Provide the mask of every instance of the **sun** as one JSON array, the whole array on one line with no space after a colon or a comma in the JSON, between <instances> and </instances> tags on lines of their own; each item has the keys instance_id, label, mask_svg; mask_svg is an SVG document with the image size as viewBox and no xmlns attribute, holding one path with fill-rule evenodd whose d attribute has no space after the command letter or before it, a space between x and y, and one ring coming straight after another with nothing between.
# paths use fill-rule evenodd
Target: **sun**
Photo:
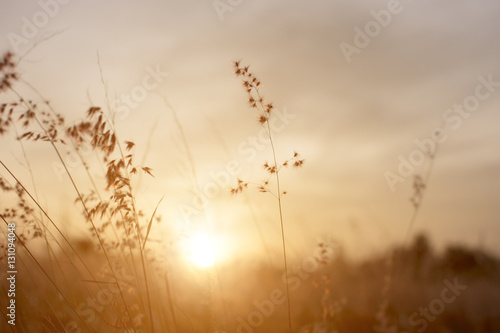
<instances>
[{"instance_id":1,"label":"sun","mask_svg":"<svg viewBox=\"0 0 500 333\"><path fill-rule=\"evenodd\" d=\"M191 261L197 266L201 268L206 268L214 265L215 260L210 238L207 234L198 234L192 236L189 240L188 249Z\"/></svg>"}]
</instances>

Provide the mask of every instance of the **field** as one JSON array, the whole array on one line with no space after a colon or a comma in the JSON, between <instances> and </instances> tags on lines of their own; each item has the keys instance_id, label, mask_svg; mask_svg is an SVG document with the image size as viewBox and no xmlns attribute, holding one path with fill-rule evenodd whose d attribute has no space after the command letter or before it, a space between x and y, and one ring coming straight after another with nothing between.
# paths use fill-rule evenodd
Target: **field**
<instances>
[{"instance_id":1,"label":"field","mask_svg":"<svg viewBox=\"0 0 500 333\"><path fill-rule=\"evenodd\" d=\"M498 156L499 50L488 41L499 29L493 14L498 6L480 8L460 1L451 5L449 15L439 5L392 1L374 4L318 1L314 6L296 2L195 1L197 10L184 3L151 1L153 7L124 4L90 4L52 0L29 4L32 15L16 4L5 5L4 40L0 40L0 74L0 294L1 332L330 333L477 333L500 332L500 231L498 224L500 161ZM58 21L75 23L74 31L41 32ZM467 30L449 17L471 20ZM408 53L407 37L419 51ZM11 25L20 12L20 29ZM81 13L89 14L97 22L86 21Z\"/></svg>"}]
</instances>

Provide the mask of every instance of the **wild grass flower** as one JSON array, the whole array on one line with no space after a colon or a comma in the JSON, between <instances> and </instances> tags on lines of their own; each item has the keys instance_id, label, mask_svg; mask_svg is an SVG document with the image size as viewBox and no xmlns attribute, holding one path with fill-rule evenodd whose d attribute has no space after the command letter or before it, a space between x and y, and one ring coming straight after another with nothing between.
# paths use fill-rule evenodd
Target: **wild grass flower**
<instances>
[{"instance_id":1,"label":"wild grass flower","mask_svg":"<svg viewBox=\"0 0 500 333\"><path fill-rule=\"evenodd\" d=\"M274 107L273 103L267 102L260 93L261 81L249 70L249 66L241 66L239 61L234 61L234 72L237 77L241 79L244 88L247 94L248 102L251 108L256 110L258 123L263 127L266 132L272 152L272 162L266 162L262 165L268 174L268 178L256 184L259 191L265 193L270 193L277 199L280 222L285 276L287 300L288 320L288 327L290 332L292 332L292 325L291 304L289 286L289 279L283 215L282 204L282 196L286 194L286 191L282 191L279 176L281 169L290 165L297 168L302 166L304 161L297 152L294 152L292 157L280 163L277 162L277 154L274 143L270 123L269 121L273 114ZM249 183L237 178L237 185L229 190L233 195L241 192L248 187ZM275 178L275 189L271 189L269 182L271 178Z\"/></svg>"},{"instance_id":2,"label":"wild grass flower","mask_svg":"<svg viewBox=\"0 0 500 333\"><path fill-rule=\"evenodd\" d=\"M46 100L41 104L22 97L13 85L19 78L15 71L15 64L12 53L7 53L0 63L0 72L1 92L10 91L19 99L15 102L0 104L0 134L6 134L16 121L22 123L23 133L18 136L18 140L37 142L42 141L50 143L61 162L78 196L76 201L81 203L86 221L90 223L90 231L94 234L107 261L114 280L118 288L122 303L112 306L117 312L124 311L127 318L118 319L122 326L131 328L135 331L133 318L108 253L114 248L127 249L133 262L133 250L137 249L143 269L143 278L136 280L138 284L145 283L148 302L141 301L150 315L148 325L153 328L151 305L148 288L147 260L144 250L153 217L146 223L140 223L140 219L144 219L144 213L136 208L134 195L132 187L131 176L139 170L152 176L152 169L146 166L136 166L133 152L134 142L125 141L125 148L122 149L112 123L107 120L100 107L90 107L87 112L87 119L66 128L64 117L55 112ZM103 200L93 179L91 179L95 189L86 194L80 189L62 157L62 151L73 148L78 152L83 145L89 145L106 167L106 191L111 191L107 200ZM45 236L43 228L34 223L33 211L26 203L23 196L27 193L40 210L62 236L90 274L95 281L93 275L66 238L37 202L20 182L2 162L3 166L18 183L14 186L9 185L2 179L2 191L7 192L17 189L18 205L24 212L18 215L17 210L4 209L2 217L21 219L28 236L31 231L34 238ZM115 241L109 242L106 235L110 227L117 237ZM19 239L26 239L26 234L20 234ZM51 247L46 239L49 252ZM122 237L118 235L121 229Z\"/></svg>"}]
</instances>

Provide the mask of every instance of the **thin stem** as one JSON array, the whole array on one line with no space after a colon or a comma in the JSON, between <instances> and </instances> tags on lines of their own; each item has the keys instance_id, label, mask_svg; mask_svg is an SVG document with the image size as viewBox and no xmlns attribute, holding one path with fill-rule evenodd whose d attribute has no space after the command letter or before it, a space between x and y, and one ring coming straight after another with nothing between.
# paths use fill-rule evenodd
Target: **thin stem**
<instances>
[{"instance_id":1,"label":"thin stem","mask_svg":"<svg viewBox=\"0 0 500 333\"><path fill-rule=\"evenodd\" d=\"M284 227L282 207L281 197L282 195L280 188L279 172L280 171L276 170L275 175L276 175L277 191L277 196L279 212L281 230L281 234L283 250L283 255L285 270L286 286L287 296L288 318L289 331L292 332L291 309L289 286L288 269L286 247ZM269 120L267 123L269 138L273 154L274 165L277 166L277 162L276 153L271 133L270 129Z\"/></svg>"},{"instance_id":2,"label":"thin stem","mask_svg":"<svg viewBox=\"0 0 500 333\"><path fill-rule=\"evenodd\" d=\"M142 269L144 276L144 280L148 309L148 315L152 331L154 331L154 324L152 312L148 278L146 267L146 257L143 252L144 252L142 244L142 235L140 229L139 217L137 211L135 203L135 197L133 196L133 192L130 175L126 166L124 169L128 181L128 185L130 192L130 199L135 219L137 236ZM125 156L121 147L115 126L115 115L112 111L111 104L109 98L108 87L105 81L99 53L97 53L98 63L100 74L100 79L105 91L105 98L108 110L112 119L107 121L116 138L116 144L123 161L125 161Z\"/></svg>"},{"instance_id":3,"label":"thin stem","mask_svg":"<svg viewBox=\"0 0 500 333\"><path fill-rule=\"evenodd\" d=\"M166 273L165 276L166 288L169 305L171 312L172 317L176 333L177 332L180 331L179 330L173 304L172 299L171 291L170 290L170 286L168 278L168 273Z\"/></svg>"},{"instance_id":4,"label":"thin stem","mask_svg":"<svg viewBox=\"0 0 500 333\"><path fill-rule=\"evenodd\" d=\"M56 119L60 119L60 116L55 110L49 102L49 100L43 96L41 92L29 82L21 78L20 81L30 88L38 97L42 99L48 108ZM83 157L80 153L78 146L76 145L70 140L72 144L74 150L80 159L85 169L88 176L97 195L101 202L103 201L99 191L93 178L91 174L88 166ZM71 244L68 242L71 248L76 254L78 258L83 264L94 280L96 279L94 277L83 261L73 248ZM20 142L24 153L24 147L20 138L17 131L17 127L15 127L17 137ZM38 198L35 186L35 191L36 201L32 198L42 211L44 210L38 205ZM117 239L119 239L115 228L113 224L111 224L112 229ZM50 219L46 213L44 212L46 216L55 227L54 222ZM25 152L24 155L29 167L29 160L28 162ZM120 321L125 328L125 325L120 317ZM112 306L116 313L117 310L115 306ZM101 285L98 285L99 289L102 291ZM32 180L34 185L34 179L32 174ZM20 184L25 191L27 190ZM15 90L14 92L19 96L19 95ZM56 226L56 229L62 234ZM42 220L42 224L44 227L43 220ZM134 271L135 269L135 263L134 265ZM45 227L46 230L49 230ZM31 173L31 167L30 170Z\"/></svg>"},{"instance_id":5,"label":"thin stem","mask_svg":"<svg viewBox=\"0 0 500 333\"><path fill-rule=\"evenodd\" d=\"M27 247L25 244L19 237L15 231L13 231L14 234L16 238L37 265L39 267L50 282L55 288L64 300L70 307L70 308L77 316L84 325L89 331L92 331L85 321L80 315L78 311L73 307L71 303L67 298L62 292L56 283L51 279L49 275L35 257ZM0 214L0 217L4 222L8 227L9 224L2 214Z\"/></svg>"},{"instance_id":6,"label":"thin stem","mask_svg":"<svg viewBox=\"0 0 500 333\"><path fill-rule=\"evenodd\" d=\"M118 282L117 276L109 258L109 256L102 239L93 220L86 204L81 193L76 184L72 176L53 139L39 120L35 114L34 118L40 128L42 129L49 141L49 142L55 151L65 170L65 172L68 176L77 194L78 198L82 205L85 211L86 216L90 222L93 230L96 236L105 256L107 262L113 274L115 281ZM122 291L118 283L118 288L123 302L132 325L134 332L137 332L133 320L126 303L126 302ZM22 100L26 107L30 109L33 113L35 112L31 106L22 99L20 94L12 88L10 89Z\"/></svg>"},{"instance_id":7,"label":"thin stem","mask_svg":"<svg viewBox=\"0 0 500 333\"><path fill-rule=\"evenodd\" d=\"M289 286L288 268L286 246L284 226L282 207L282 201L281 203L282 193L280 187L280 183L279 174L280 168L278 167L276 150L275 148L271 130L268 116L265 122L267 128L265 128L269 138L270 144L272 151L274 166L274 170L276 181L278 206L280 221L282 243L283 251L283 255L285 271L285 277L287 297L288 323L290 333L292 332L291 305ZM264 111L265 107L263 104L263 99L259 92L258 86L253 83L254 90L258 98L257 99L261 109Z\"/></svg>"}]
</instances>

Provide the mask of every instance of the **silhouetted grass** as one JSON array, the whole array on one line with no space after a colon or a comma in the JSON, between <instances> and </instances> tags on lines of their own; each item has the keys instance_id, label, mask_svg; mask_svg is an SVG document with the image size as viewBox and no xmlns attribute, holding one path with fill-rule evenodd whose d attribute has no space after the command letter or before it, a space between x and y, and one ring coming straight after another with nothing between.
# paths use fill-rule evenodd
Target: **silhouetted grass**
<instances>
[{"instance_id":1,"label":"silhouetted grass","mask_svg":"<svg viewBox=\"0 0 500 333\"><path fill-rule=\"evenodd\" d=\"M70 125L34 87L23 81L18 72L15 54L6 53L0 63L0 135L15 137L28 172L28 181L19 176L22 172L11 167L0 157L0 188L2 195L0 210L2 225L16 222L17 254L16 326L9 325L6 309L7 281L2 270L1 294L2 332L213 332L242 332L240 319L261 311L262 323L251 328L252 332L372 332L374 328L387 332L500 332L499 298L500 261L482 250L453 245L438 253L433 249L430 239L424 235L408 237L401 247L391 248L387 253L356 263L345 260L340 244L322 242L303 257L310 257L313 270L296 270L302 264L288 258L285 239L286 225L282 204L284 193L279 174L287 167L301 167L304 161L298 153L292 151L290 158L280 162L269 120L273 115L274 106L262 98L259 79L246 68L235 62L235 72L242 81L251 108L257 111L257 120L268 135L271 162L261 163L267 178L259 183L238 180L231 192L238 193L253 185L276 203L281 235L281 252L284 268L235 260L204 271L196 270L175 258L182 249L178 244L171 245L172 253L160 254L154 249L155 226L161 219L156 211L162 199L158 197L151 212L139 208L136 186L139 172L146 176L145 181L156 181L153 168L136 163L135 143L122 137L116 131L114 111L107 96L107 108L88 106L84 119ZM64 223L51 215L40 198L54 190L37 186L39 165L33 162L25 145L35 145L61 163L64 173L64 182L72 186L75 205L70 208L74 221ZM445 281L456 280L468 287L434 319L411 324L410 318L422 308L441 296ZM198 193L200 189L195 161L176 111L171 109L188 161L191 185ZM284 275L286 303L276 305L267 316L256 305L268 299L271 292L281 286ZM409 225L409 234L418 214L429 175L416 179L412 200L414 212ZM77 175L63 158L68 152L76 155L84 167L85 173ZM207 285L215 269L222 308L216 306L212 296L213 285ZM67 231L77 224L85 225L88 232L77 239ZM2 241L0 259L3 268L7 266L6 245ZM103 180L93 176L93 169L105 169ZM2 227L3 238L7 239L6 227ZM172 259L167 266L162 255ZM83 151L92 151L92 160Z\"/></svg>"}]
</instances>

